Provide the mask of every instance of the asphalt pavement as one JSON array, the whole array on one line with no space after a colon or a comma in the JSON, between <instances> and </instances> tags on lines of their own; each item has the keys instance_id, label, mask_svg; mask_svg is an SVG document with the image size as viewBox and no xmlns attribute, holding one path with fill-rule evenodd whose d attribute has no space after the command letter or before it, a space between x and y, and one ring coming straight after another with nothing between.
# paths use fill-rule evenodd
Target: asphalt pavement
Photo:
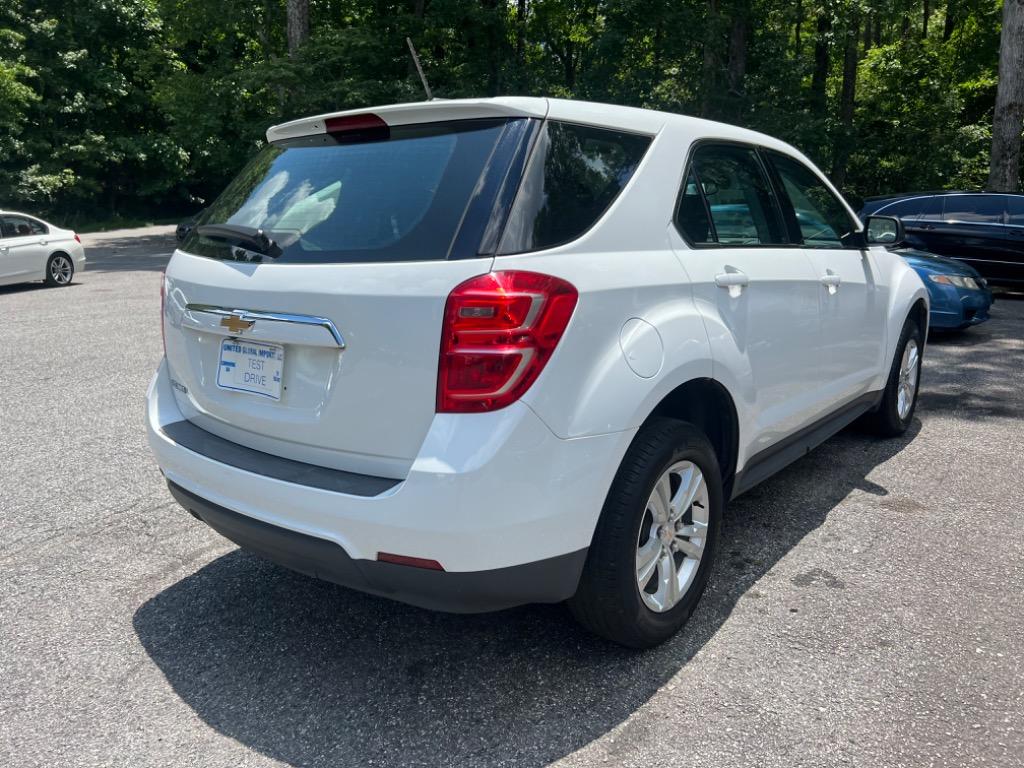
<instances>
[{"instance_id":1,"label":"asphalt pavement","mask_svg":"<svg viewBox=\"0 0 1024 768\"><path fill-rule=\"evenodd\" d=\"M639 654L608 645L580 631L561 606L532 606L480 617L436 614L310 580L239 551L173 503L147 448L142 422L144 391L160 357L159 275L173 247L172 227L84 236L91 267L68 288L0 287L0 765L7 766L573 766L1022 766L1024 755L1024 298L1000 297L989 323L959 335L932 340L926 352L920 409L908 436L883 442L849 429L731 505L709 591L684 633L657 650Z\"/></svg>"}]
</instances>

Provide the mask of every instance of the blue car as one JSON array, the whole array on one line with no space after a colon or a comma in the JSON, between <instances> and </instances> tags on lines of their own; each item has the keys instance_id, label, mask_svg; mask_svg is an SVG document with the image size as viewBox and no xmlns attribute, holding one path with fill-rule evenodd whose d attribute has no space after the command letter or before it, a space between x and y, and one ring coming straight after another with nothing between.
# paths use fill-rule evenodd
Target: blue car
<instances>
[{"instance_id":1,"label":"blue car","mask_svg":"<svg viewBox=\"0 0 1024 768\"><path fill-rule=\"evenodd\" d=\"M901 255L918 273L928 290L930 298L930 328L942 330L958 330L982 323L989 319L989 310L993 301L992 293L985 279L973 268L959 261L912 248L898 247L891 250Z\"/></svg>"}]
</instances>

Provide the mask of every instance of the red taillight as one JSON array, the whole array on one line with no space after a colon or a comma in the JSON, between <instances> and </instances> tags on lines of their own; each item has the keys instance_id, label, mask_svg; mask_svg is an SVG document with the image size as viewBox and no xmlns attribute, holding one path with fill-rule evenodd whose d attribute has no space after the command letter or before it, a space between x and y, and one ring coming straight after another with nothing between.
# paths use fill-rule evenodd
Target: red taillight
<instances>
[{"instance_id":1,"label":"red taillight","mask_svg":"<svg viewBox=\"0 0 1024 768\"><path fill-rule=\"evenodd\" d=\"M166 280L165 273L161 273L160 278L160 314L159 318L164 354L166 357L166 339L164 325L164 319L166 292Z\"/></svg>"},{"instance_id":2,"label":"red taillight","mask_svg":"<svg viewBox=\"0 0 1024 768\"><path fill-rule=\"evenodd\" d=\"M578 293L574 286L559 278L532 272L498 271L475 277L457 286L448 297L443 320L437 394L437 412L486 412L506 407L524 394L542 371L567 327L578 299Z\"/></svg>"},{"instance_id":3,"label":"red taillight","mask_svg":"<svg viewBox=\"0 0 1024 768\"><path fill-rule=\"evenodd\" d=\"M377 557L377 561L426 569L443 571L444 569L438 561L429 559L407 556L383 552L378 552Z\"/></svg>"},{"instance_id":4,"label":"red taillight","mask_svg":"<svg viewBox=\"0 0 1024 768\"><path fill-rule=\"evenodd\" d=\"M80 244L82 242L80 237L79 234L75 233L73 235L74 240Z\"/></svg>"}]
</instances>

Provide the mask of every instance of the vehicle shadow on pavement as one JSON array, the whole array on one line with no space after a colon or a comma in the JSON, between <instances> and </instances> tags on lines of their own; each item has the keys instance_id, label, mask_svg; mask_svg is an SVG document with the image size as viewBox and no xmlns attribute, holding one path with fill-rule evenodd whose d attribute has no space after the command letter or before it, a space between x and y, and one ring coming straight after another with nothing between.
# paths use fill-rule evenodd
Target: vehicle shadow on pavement
<instances>
[{"instance_id":1,"label":"vehicle shadow on pavement","mask_svg":"<svg viewBox=\"0 0 1024 768\"><path fill-rule=\"evenodd\" d=\"M120 236L90 235L85 243L87 261L86 272L157 271L164 270L176 246L175 236L171 235Z\"/></svg>"},{"instance_id":2,"label":"vehicle shadow on pavement","mask_svg":"<svg viewBox=\"0 0 1024 768\"><path fill-rule=\"evenodd\" d=\"M60 291L78 287L82 284L77 282L73 282L67 285L56 287L48 285L42 281L35 281L4 286L0 286L0 296L12 294L23 293L35 291Z\"/></svg>"},{"instance_id":3,"label":"vehicle shadow on pavement","mask_svg":"<svg viewBox=\"0 0 1024 768\"><path fill-rule=\"evenodd\" d=\"M741 600L760 596L751 587L824 520L847 495L857 490L884 497L888 492L866 479L871 470L903 449L921 427L917 421L905 437L883 442L849 429L775 477L733 502L727 511L720 555L706 596L683 633L661 647L641 654L614 646L581 631L562 606L530 606L488 615L464 616L433 613L306 578L238 550L221 557L153 597L136 611L133 625L144 647L181 699L218 732L268 756L296 766L433 765L483 765L540 766L567 755L607 733L643 705L712 638Z\"/></svg>"}]
</instances>

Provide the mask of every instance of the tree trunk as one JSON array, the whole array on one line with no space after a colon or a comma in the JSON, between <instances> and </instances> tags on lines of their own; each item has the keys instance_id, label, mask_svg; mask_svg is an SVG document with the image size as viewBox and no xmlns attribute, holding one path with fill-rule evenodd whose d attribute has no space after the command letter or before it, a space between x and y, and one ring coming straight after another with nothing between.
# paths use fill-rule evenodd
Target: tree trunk
<instances>
[{"instance_id":1,"label":"tree trunk","mask_svg":"<svg viewBox=\"0 0 1024 768\"><path fill-rule=\"evenodd\" d=\"M866 15L864 22L863 33L863 49L862 56L866 56L871 48L873 39L872 36L872 19L871 15Z\"/></svg>"},{"instance_id":2,"label":"tree trunk","mask_svg":"<svg viewBox=\"0 0 1024 768\"><path fill-rule=\"evenodd\" d=\"M1018 190L1020 181L1021 135L1024 128L1024 0L1005 0L1003 12L997 92L994 114L991 160L988 187L991 191L1014 192Z\"/></svg>"},{"instance_id":3,"label":"tree trunk","mask_svg":"<svg viewBox=\"0 0 1024 768\"><path fill-rule=\"evenodd\" d=\"M922 38L927 38L930 12L930 5L929 0L923 0L922 34Z\"/></svg>"},{"instance_id":4,"label":"tree trunk","mask_svg":"<svg viewBox=\"0 0 1024 768\"><path fill-rule=\"evenodd\" d=\"M731 118L738 121L742 114L743 92L748 55L748 23L749 7L743 2L736 10L731 26L729 41L729 54L727 71L729 100L731 107L729 111Z\"/></svg>"},{"instance_id":5,"label":"tree trunk","mask_svg":"<svg viewBox=\"0 0 1024 768\"><path fill-rule=\"evenodd\" d=\"M841 189L845 182L848 161L852 144L858 58L859 20L855 14L850 20L846 36L839 114L840 129L837 133L834 149L831 178L836 187Z\"/></svg>"},{"instance_id":6,"label":"tree trunk","mask_svg":"<svg viewBox=\"0 0 1024 768\"><path fill-rule=\"evenodd\" d=\"M700 113L702 117L711 117L718 84L718 66L719 58L717 50L718 39L719 13L718 0L708 0L708 14L705 26L702 73L702 96Z\"/></svg>"},{"instance_id":7,"label":"tree trunk","mask_svg":"<svg viewBox=\"0 0 1024 768\"><path fill-rule=\"evenodd\" d=\"M527 0L517 0L516 29L516 62L520 72L520 78L525 64L525 51L526 29L526 22L528 9L527 4Z\"/></svg>"},{"instance_id":8,"label":"tree trunk","mask_svg":"<svg viewBox=\"0 0 1024 768\"><path fill-rule=\"evenodd\" d=\"M286 10L287 14L287 38L289 54L294 56L298 49L308 40L310 32L309 11L309 0L287 0Z\"/></svg>"},{"instance_id":9,"label":"tree trunk","mask_svg":"<svg viewBox=\"0 0 1024 768\"><path fill-rule=\"evenodd\" d=\"M959 8L957 0L948 0L946 8L943 36L943 41L948 41L952 35L959 21Z\"/></svg>"},{"instance_id":10,"label":"tree trunk","mask_svg":"<svg viewBox=\"0 0 1024 768\"><path fill-rule=\"evenodd\" d=\"M826 106L826 87L830 64L830 55L828 35L831 31L831 19L826 10L821 10L817 20L817 34L814 52L814 67L811 85L811 105L814 112L820 115L824 115Z\"/></svg>"},{"instance_id":11,"label":"tree trunk","mask_svg":"<svg viewBox=\"0 0 1024 768\"><path fill-rule=\"evenodd\" d=\"M480 5L484 12L486 20L483 31L483 44L486 49L485 54L487 69L487 78L486 91L488 96L497 96L501 89L501 57L507 54L507 42L503 36L504 28L499 29L500 23L498 13L498 0L480 0Z\"/></svg>"},{"instance_id":12,"label":"tree trunk","mask_svg":"<svg viewBox=\"0 0 1024 768\"><path fill-rule=\"evenodd\" d=\"M802 52L802 42L801 37L802 25L804 18L803 0L797 0L796 8L795 31L795 52L794 56L799 62Z\"/></svg>"}]
</instances>

